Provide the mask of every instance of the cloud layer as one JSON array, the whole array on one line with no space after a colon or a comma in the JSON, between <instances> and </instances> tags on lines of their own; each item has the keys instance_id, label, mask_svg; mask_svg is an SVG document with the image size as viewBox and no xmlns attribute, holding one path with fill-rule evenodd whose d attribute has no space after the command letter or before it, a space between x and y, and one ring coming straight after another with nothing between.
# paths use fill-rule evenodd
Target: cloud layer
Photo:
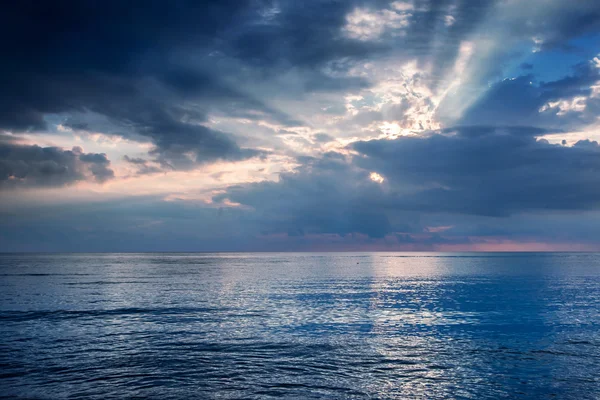
<instances>
[{"instance_id":1,"label":"cloud layer","mask_svg":"<svg viewBox=\"0 0 600 400\"><path fill-rule=\"evenodd\" d=\"M4 5L0 44L6 57L0 65L0 231L4 244L0 249L116 249L121 238L135 250L156 249L156 243L168 243L164 249L242 249L472 249L505 248L600 247L589 224L599 211L600 125L600 5L595 0L469 1L311 0L307 2L280 0L103 2L60 0L42 3L25 1Z\"/></svg>"},{"instance_id":2,"label":"cloud layer","mask_svg":"<svg viewBox=\"0 0 600 400\"><path fill-rule=\"evenodd\" d=\"M35 145L24 145L0 142L0 190L24 187L65 186L81 181L90 181L102 183L114 178L114 172L110 167L110 163L105 154L93 153L84 153L80 147L74 147L70 150L65 150L55 147L42 147Z\"/></svg>"}]
</instances>

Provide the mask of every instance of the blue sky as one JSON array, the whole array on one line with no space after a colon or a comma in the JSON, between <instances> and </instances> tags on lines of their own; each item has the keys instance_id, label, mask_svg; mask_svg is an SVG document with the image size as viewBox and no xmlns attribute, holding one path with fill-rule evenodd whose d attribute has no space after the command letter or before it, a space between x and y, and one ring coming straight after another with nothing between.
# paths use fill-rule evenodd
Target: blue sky
<instances>
[{"instance_id":1,"label":"blue sky","mask_svg":"<svg viewBox=\"0 0 600 400\"><path fill-rule=\"evenodd\" d=\"M111 251L426 250L431 251L600 250L600 3L591 0L381 1L239 1L124 2L54 1L3 5L4 20L0 32L4 60L0 69L0 251Z\"/></svg>"}]
</instances>

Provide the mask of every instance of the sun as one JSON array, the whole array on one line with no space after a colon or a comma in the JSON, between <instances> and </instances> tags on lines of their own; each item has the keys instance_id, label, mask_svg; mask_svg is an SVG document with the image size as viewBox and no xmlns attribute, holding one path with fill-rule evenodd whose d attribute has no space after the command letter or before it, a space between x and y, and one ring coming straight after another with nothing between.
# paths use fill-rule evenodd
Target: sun
<instances>
[{"instance_id":1,"label":"sun","mask_svg":"<svg viewBox=\"0 0 600 400\"><path fill-rule=\"evenodd\" d=\"M380 184L384 182L385 178L376 172L371 172L369 178L373 181Z\"/></svg>"}]
</instances>

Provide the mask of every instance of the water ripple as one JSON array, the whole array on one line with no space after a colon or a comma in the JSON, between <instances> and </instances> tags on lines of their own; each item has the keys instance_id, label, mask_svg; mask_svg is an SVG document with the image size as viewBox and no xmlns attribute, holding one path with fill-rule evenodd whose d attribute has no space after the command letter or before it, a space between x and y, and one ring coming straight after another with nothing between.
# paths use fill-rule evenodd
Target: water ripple
<instances>
[{"instance_id":1,"label":"water ripple","mask_svg":"<svg viewBox=\"0 0 600 400\"><path fill-rule=\"evenodd\" d=\"M494 399L531 398L600 399L600 256L592 254L317 254L128 254L0 255L0 398L56 398L259 399L282 398L321 399Z\"/></svg>"}]
</instances>

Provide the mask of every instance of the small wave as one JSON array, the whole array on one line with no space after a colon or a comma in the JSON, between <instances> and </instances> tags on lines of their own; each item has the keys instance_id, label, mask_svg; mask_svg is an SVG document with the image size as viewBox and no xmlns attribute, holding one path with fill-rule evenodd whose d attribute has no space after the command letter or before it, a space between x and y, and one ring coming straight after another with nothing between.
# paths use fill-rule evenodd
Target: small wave
<instances>
[{"instance_id":1,"label":"small wave","mask_svg":"<svg viewBox=\"0 0 600 400\"><path fill-rule=\"evenodd\" d=\"M141 284L152 283L149 281L94 281L90 282L70 282L64 283L64 285L71 286L77 286L98 285L110 285L133 284Z\"/></svg>"},{"instance_id":2,"label":"small wave","mask_svg":"<svg viewBox=\"0 0 600 400\"><path fill-rule=\"evenodd\" d=\"M40 319L70 319L96 317L131 315L141 315L145 314L152 315L172 315L195 314L203 314L227 311L229 309L219 308L120 308L116 309L94 310L63 310L41 311L5 311L0 314L0 321L6 321L17 322Z\"/></svg>"},{"instance_id":3,"label":"small wave","mask_svg":"<svg viewBox=\"0 0 600 400\"><path fill-rule=\"evenodd\" d=\"M15 274L3 273L5 274L0 274L0 277L18 276L25 277L36 277L57 276L89 276L93 274L79 273L13 273Z\"/></svg>"}]
</instances>

